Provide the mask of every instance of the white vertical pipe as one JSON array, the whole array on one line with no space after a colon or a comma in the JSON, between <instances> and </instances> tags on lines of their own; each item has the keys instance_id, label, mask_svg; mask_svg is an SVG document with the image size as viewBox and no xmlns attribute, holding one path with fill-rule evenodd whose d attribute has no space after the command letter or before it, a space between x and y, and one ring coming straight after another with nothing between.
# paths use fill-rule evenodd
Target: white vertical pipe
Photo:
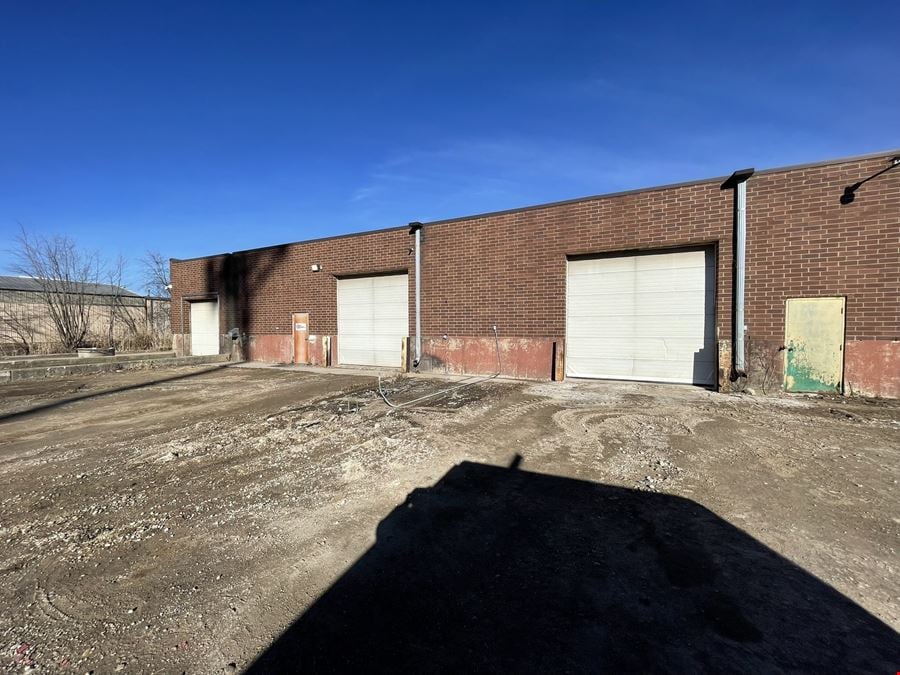
<instances>
[{"instance_id":1,"label":"white vertical pipe","mask_svg":"<svg viewBox=\"0 0 900 675\"><path fill-rule=\"evenodd\" d=\"M415 354L414 367L418 367L421 357L421 225L415 228L415 330L416 334L415 339Z\"/></svg>"},{"instance_id":2,"label":"white vertical pipe","mask_svg":"<svg viewBox=\"0 0 900 675\"><path fill-rule=\"evenodd\" d=\"M740 373L745 372L745 270L746 248L746 180L741 180L735 187L736 210L735 263L736 270L735 279L735 315L734 366L736 371Z\"/></svg>"}]
</instances>

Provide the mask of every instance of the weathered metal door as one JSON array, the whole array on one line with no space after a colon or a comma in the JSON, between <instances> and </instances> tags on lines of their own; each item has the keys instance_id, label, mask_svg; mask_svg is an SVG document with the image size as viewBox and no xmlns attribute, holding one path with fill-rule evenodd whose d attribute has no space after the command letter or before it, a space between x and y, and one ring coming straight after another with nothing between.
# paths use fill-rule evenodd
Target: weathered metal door
<instances>
[{"instance_id":1,"label":"weathered metal door","mask_svg":"<svg viewBox=\"0 0 900 675\"><path fill-rule=\"evenodd\" d=\"M786 303L785 359L784 378L785 390L793 392L840 392L842 388L845 318L845 297L820 297L816 298L789 298Z\"/></svg>"},{"instance_id":2,"label":"weathered metal door","mask_svg":"<svg viewBox=\"0 0 900 675\"><path fill-rule=\"evenodd\" d=\"M308 356L309 346L308 342L309 338L309 332L308 328L309 320L309 313L292 313L293 360L294 364L308 364L309 360Z\"/></svg>"}]
</instances>

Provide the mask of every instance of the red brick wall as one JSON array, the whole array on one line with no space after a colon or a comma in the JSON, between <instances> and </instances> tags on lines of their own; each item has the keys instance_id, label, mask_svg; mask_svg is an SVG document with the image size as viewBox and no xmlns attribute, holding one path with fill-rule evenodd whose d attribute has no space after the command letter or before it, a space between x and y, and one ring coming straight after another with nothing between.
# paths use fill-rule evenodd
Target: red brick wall
<instances>
[{"instance_id":1,"label":"red brick wall","mask_svg":"<svg viewBox=\"0 0 900 675\"><path fill-rule=\"evenodd\" d=\"M721 337L730 336L732 244L731 240L732 194L719 189L719 181L708 183L616 196L460 221L432 224L423 228L423 333L480 336L490 335L490 326L495 323L503 337L562 337L565 333L566 260L568 255L675 247L700 244L718 244L717 281L718 285L717 320Z\"/></svg>"},{"instance_id":2,"label":"red brick wall","mask_svg":"<svg viewBox=\"0 0 900 675\"><path fill-rule=\"evenodd\" d=\"M715 244L717 251L717 331L719 340L731 340L732 190L720 190L721 179L700 183L583 200L491 215L427 224L423 230L423 336L477 337L490 335L490 325L497 324L501 337L562 339L565 334L565 275L567 255ZM783 339L785 298L828 295L847 295L847 341L890 341L900 338L900 168L864 184L852 205L838 203L844 187L887 166L888 156L757 173L748 182L746 318L749 343L777 347ZM222 332L236 325L250 334L289 334L291 313L308 310L312 335L336 334L336 276L410 270L410 335L414 320L412 237L405 228L284 246L239 254L173 263L173 332L180 332L180 295L218 291L222 299ZM320 263L325 270L313 274L308 267Z\"/></svg>"},{"instance_id":3,"label":"red brick wall","mask_svg":"<svg viewBox=\"0 0 900 675\"><path fill-rule=\"evenodd\" d=\"M291 312L310 312L310 334L331 335L337 332L336 305L336 276L381 272L406 272L413 262L409 254L410 238L405 228L355 236L329 239L222 256L173 262L171 268L173 289L172 332L181 332L181 311L184 304L184 332L190 332L190 311L180 297L218 292L220 303L220 325L223 333L236 326L248 334L291 334ZM311 272L311 264L322 265L322 272ZM412 317L413 291L410 285L411 311Z\"/></svg>"},{"instance_id":4,"label":"red brick wall","mask_svg":"<svg viewBox=\"0 0 900 675\"><path fill-rule=\"evenodd\" d=\"M838 201L845 187L888 166L886 157L799 170L769 172L750 178L747 190L747 301L746 318L750 333L760 339L783 340L785 300L790 297L815 296L847 296L846 319L847 340L900 340L900 171L900 167L869 182L860 188L855 202L843 206Z\"/></svg>"}]
</instances>

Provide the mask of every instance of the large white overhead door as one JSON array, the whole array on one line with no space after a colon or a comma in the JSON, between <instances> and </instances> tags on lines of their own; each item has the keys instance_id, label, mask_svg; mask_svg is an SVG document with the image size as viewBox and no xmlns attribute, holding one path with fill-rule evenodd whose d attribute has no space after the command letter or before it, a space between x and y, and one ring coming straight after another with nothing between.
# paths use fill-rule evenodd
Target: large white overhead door
<instances>
[{"instance_id":1,"label":"large white overhead door","mask_svg":"<svg viewBox=\"0 0 900 675\"><path fill-rule=\"evenodd\" d=\"M650 254L628 255L569 261L567 275L566 375L574 377L639 380L710 385L716 382L715 303L715 263L712 248Z\"/></svg>"},{"instance_id":2,"label":"large white overhead door","mask_svg":"<svg viewBox=\"0 0 900 675\"><path fill-rule=\"evenodd\" d=\"M344 364L397 367L401 366L401 340L408 335L408 276L404 274L350 278L337 280L338 362Z\"/></svg>"},{"instance_id":3,"label":"large white overhead door","mask_svg":"<svg viewBox=\"0 0 900 675\"><path fill-rule=\"evenodd\" d=\"M192 355L211 355L219 353L219 324L218 301L204 301L202 302L192 302L190 306L191 350Z\"/></svg>"}]
</instances>

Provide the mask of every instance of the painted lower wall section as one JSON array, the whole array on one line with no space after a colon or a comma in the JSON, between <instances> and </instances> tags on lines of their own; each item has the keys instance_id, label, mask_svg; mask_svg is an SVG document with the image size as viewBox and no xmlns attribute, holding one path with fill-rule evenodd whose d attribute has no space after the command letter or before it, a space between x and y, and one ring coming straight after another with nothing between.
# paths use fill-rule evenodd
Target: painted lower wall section
<instances>
[{"instance_id":1,"label":"painted lower wall section","mask_svg":"<svg viewBox=\"0 0 900 675\"><path fill-rule=\"evenodd\" d=\"M850 340L845 347L844 388L845 394L900 399L900 341L875 340L857 341ZM422 339L422 359L416 371L426 373L442 373L454 375L488 375L497 371L497 347L493 337L438 337ZM564 371L564 340L548 338L500 338L500 373L506 377L540 380L562 380ZM783 383L783 353L778 344L749 340L748 384L764 393L780 390ZM231 358L273 363L291 363L293 358L292 336L280 334L249 335L243 355L238 344L225 335L221 337L222 353L234 352ZM313 335L309 339L309 359L311 365L322 366L335 365L332 355L336 354L337 337ZM736 388L730 377L731 341L719 340L719 391L729 391ZM179 356L190 352L190 335L175 334L173 338L173 348ZM407 351L410 364L414 353L412 338Z\"/></svg>"},{"instance_id":2,"label":"painted lower wall section","mask_svg":"<svg viewBox=\"0 0 900 675\"><path fill-rule=\"evenodd\" d=\"M268 363L291 363L293 356L293 347L291 335L276 334L248 335L244 349L244 356L246 360Z\"/></svg>"},{"instance_id":3,"label":"painted lower wall section","mask_svg":"<svg viewBox=\"0 0 900 675\"><path fill-rule=\"evenodd\" d=\"M551 338L500 338L496 341L494 337L438 337L422 339L422 358L416 371L426 373L442 373L456 375L488 375L498 372L498 343L499 347L499 371L501 375L514 378L545 380L556 379L557 367L559 361L556 356L562 342ZM410 338L409 359L413 358L414 349L411 344L415 341Z\"/></svg>"},{"instance_id":4,"label":"painted lower wall section","mask_svg":"<svg viewBox=\"0 0 900 675\"><path fill-rule=\"evenodd\" d=\"M869 340L867 341L847 341L845 349L845 366L844 377L846 394L886 398L900 398L900 341Z\"/></svg>"}]
</instances>

